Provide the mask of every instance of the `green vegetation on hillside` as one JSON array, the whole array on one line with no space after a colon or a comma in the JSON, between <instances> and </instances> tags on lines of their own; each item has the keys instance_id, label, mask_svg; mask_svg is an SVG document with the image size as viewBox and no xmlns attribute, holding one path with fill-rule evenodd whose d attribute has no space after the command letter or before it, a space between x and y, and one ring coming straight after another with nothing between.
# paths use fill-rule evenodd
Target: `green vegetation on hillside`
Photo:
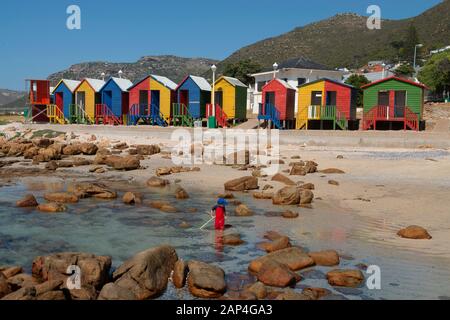
<instances>
[{"instance_id":1,"label":"green vegetation on hillside","mask_svg":"<svg viewBox=\"0 0 450 320\"><path fill-rule=\"evenodd\" d=\"M364 75L352 74L345 82L345 83L351 85L356 88L358 89L357 103L357 107L362 107L363 105L363 92L360 88L365 85L370 83L370 82Z\"/></svg>"},{"instance_id":2,"label":"green vegetation on hillside","mask_svg":"<svg viewBox=\"0 0 450 320\"><path fill-rule=\"evenodd\" d=\"M247 85L252 82L252 77L248 75L262 71L261 65L252 61L251 59L246 59L233 63L229 63L224 66L223 75L233 77L238 79Z\"/></svg>"},{"instance_id":3,"label":"green vegetation on hillside","mask_svg":"<svg viewBox=\"0 0 450 320\"><path fill-rule=\"evenodd\" d=\"M450 89L450 51L446 51L441 53L433 55L427 62L422 69L419 74L419 80L425 84L433 91L439 94L441 94L445 92L449 93Z\"/></svg>"}]
</instances>

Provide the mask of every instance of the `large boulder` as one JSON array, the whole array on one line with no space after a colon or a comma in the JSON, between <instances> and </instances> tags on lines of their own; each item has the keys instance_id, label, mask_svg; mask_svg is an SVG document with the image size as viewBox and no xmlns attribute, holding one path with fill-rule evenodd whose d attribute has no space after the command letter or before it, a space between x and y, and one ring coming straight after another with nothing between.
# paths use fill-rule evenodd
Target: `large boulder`
<instances>
[{"instance_id":1,"label":"large boulder","mask_svg":"<svg viewBox=\"0 0 450 320\"><path fill-rule=\"evenodd\" d=\"M285 287L294 285L300 280L300 276L291 270L284 264L272 259L268 259L262 264L260 269L257 275L257 279L264 284L269 286L278 287Z\"/></svg>"},{"instance_id":2,"label":"large boulder","mask_svg":"<svg viewBox=\"0 0 450 320\"><path fill-rule=\"evenodd\" d=\"M329 168L321 170L320 169L320 173L329 174L344 174L345 172L343 170L335 168Z\"/></svg>"},{"instance_id":3,"label":"large boulder","mask_svg":"<svg viewBox=\"0 0 450 320\"><path fill-rule=\"evenodd\" d=\"M61 203L55 202L51 202L47 203L43 203L38 205L37 208L39 211L49 213L55 213L62 212L66 211L67 208Z\"/></svg>"},{"instance_id":4,"label":"large boulder","mask_svg":"<svg viewBox=\"0 0 450 320\"><path fill-rule=\"evenodd\" d=\"M324 250L326 251L312 252L308 253L309 256L313 259L315 264L317 265L324 266L334 266L339 265L340 261L340 259L338 253L334 250Z\"/></svg>"},{"instance_id":5,"label":"large boulder","mask_svg":"<svg viewBox=\"0 0 450 320\"><path fill-rule=\"evenodd\" d=\"M138 169L140 166L140 161L137 157L133 156L127 156L123 157L115 157L109 161L107 159L107 164L117 170L126 170L124 171L134 170Z\"/></svg>"},{"instance_id":6,"label":"large boulder","mask_svg":"<svg viewBox=\"0 0 450 320\"><path fill-rule=\"evenodd\" d=\"M25 197L17 201L16 202L16 206L19 207L36 207L39 205L35 197L31 194L26 194Z\"/></svg>"},{"instance_id":7,"label":"large boulder","mask_svg":"<svg viewBox=\"0 0 450 320\"><path fill-rule=\"evenodd\" d=\"M178 187L175 192L175 195L176 199L180 199L178 200L184 199L188 199L189 197L189 196L185 189L181 187Z\"/></svg>"},{"instance_id":8,"label":"large boulder","mask_svg":"<svg viewBox=\"0 0 450 320\"><path fill-rule=\"evenodd\" d=\"M287 265L292 271L300 270L314 265L314 260L310 257L299 248L297 247L291 247L285 249L279 250L268 254L262 257L256 259L251 262L248 268L251 273L257 274L259 271L263 263L271 259L283 264Z\"/></svg>"},{"instance_id":9,"label":"large boulder","mask_svg":"<svg viewBox=\"0 0 450 320\"><path fill-rule=\"evenodd\" d=\"M274 181L282 183L286 185L292 186L295 185L295 182L291 180L291 179L284 175L280 173L278 173L274 175L271 180Z\"/></svg>"},{"instance_id":10,"label":"large boulder","mask_svg":"<svg viewBox=\"0 0 450 320\"><path fill-rule=\"evenodd\" d=\"M301 193L302 190L297 187L292 186L288 186L281 189L276 192L272 199L272 201L274 205L296 205L300 203Z\"/></svg>"},{"instance_id":11,"label":"large boulder","mask_svg":"<svg viewBox=\"0 0 450 320\"><path fill-rule=\"evenodd\" d=\"M78 147L82 154L87 155L94 155L97 153L98 149L98 148L95 144L91 143L81 143Z\"/></svg>"},{"instance_id":12,"label":"large boulder","mask_svg":"<svg viewBox=\"0 0 450 320\"><path fill-rule=\"evenodd\" d=\"M86 198L93 197L101 199L113 199L117 197L117 193L111 190L104 184L100 183L95 183L83 182L68 186L68 192L74 193L77 197L82 198Z\"/></svg>"},{"instance_id":13,"label":"large boulder","mask_svg":"<svg viewBox=\"0 0 450 320\"><path fill-rule=\"evenodd\" d=\"M412 239L429 239L433 238L431 236L425 228L419 226L413 225L398 231L397 235L403 238Z\"/></svg>"},{"instance_id":14,"label":"large boulder","mask_svg":"<svg viewBox=\"0 0 450 320\"><path fill-rule=\"evenodd\" d=\"M223 236L223 244L226 245L235 246L243 244L244 242L241 238L240 234L236 233L232 233L234 234L228 234Z\"/></svg>"},{"instance_id":15,"label":"large boulder","mask_svg":"<svg viewBox=\"0 0 450 320\"><path fill-rule=\"evenodd\" d=\"M36 138L32 140L33 145L38 148L46 148L50 146L53 142L50 139L46 138Z\"/></svg>"},{"instance_id":16,"label":"large boulder","mask_svg":"<svg viewBox=\"0 0 450 320\"><path fill-rule=\"evenodd\" d=\"M164 187L171 183L169 181L169 180L164 179L154 176L147 180L147 186L152 187Z\"/></svg>"},{"instance_id":17,"label":"large boulder","mask_svg":"<svg viewBox=\"0 0 450 320\"><path fill-rule=\"evenodd\" d=\"M220 268L216 266L193 260L188 263L189 272L188 277L188 286L191 294L197 297L204 298L216 298L220 297L224 294L226 290L225 275L224 271Z\"/></svg>"},{"instance_id":18,"label":"large boulder","mask_svg":"<svg viewBox=\"0 0 450 320\"><path fill-rule=\"evenodd\" d=\"M285 236L282 236L270 242L260 243L259 247L267 252L272 252L288 248L291 246L289 238Z\"/></svg>"},{"instance_id":19,"label":"large boulder","mask_svg":"<svg viewBox=\"0 0 450 320\"><path fill-rule=\"evenodd\" d=\"M333 270L327 273L327 280L331 286L353 287L357 287L364 281L364 276L360 270L347 270L349 269L344 270L336 269L338 270Z\"/></svg>"},{"instance_id":20,"label":"large boulder","mask_svg":"<svg viewBox=\"0 0 450 320\"><path fill-rule=\"evenodd\" d=\"M32 265L32 272L33 276L42 281L55 280L62 280L65 284L68 277L67 272L69 267L74 265L79 267L81 271L81 286L93 287L98 290L109 281L109 272L111 265L111 257L107 256L97 256L93 254L85 253L68 253L60 253L47 256L39 256L34 259Z\"/></svg>"},{"instance_id":21,"label":"large boulder","mask_svg":"<svg viewBox=\"0 0 450 320\"><path fill-rule=\"evenodd\" d=\"M153 298L162 294L166 288L172 271L178 258L175 249L170 246L161 246L155 248L149 249L139 253L123 263L113 274L114 284L121 288L129 291L139 300L143 300ZM126 294L121 291L121 296Z\"/></svg>"},{"instance_id":22,"label":"large boulder","mask_svg":"<svg viewBox=\"0 0 450 320\"><path fill-rule=\"evenodd\" d=\"M24 159L32 159L39 154L40 148L38 147L32 147L25 151L24 151L23 155Z\"/></svg>"},{"instance_id":23,"label":"large boulder","mask_svg":"<svg viewBox=\"0 0 450 320\"><path fill-rule=\"evenodd\" d=\"M313 201L314 197L314 193L310 190L306 189L300 191L300 200L299 204L302 205L309 204Z\"/></svg>"},{"instance_id":24,"label":"large boulder","mask_svg":"<svg viewBox=\"0 0 450 320\"><path fill-rule=\"evenodd\" d=\"M136 300L137 298L133 292L127 288L123 287L120 286L114 283L107 283L101 290L98 297L98 300Z\"/></svg>"},{"instance_id":25,"label":"large boulder","mask_svg":"<svg viewBox=\"0 0 450 320\"><path fill-rule=\"evenodd\" d=\"M125 204L132 205L138 204L142 203L142 196L140 193L132 192L126 192L123 196L122 200Z\"/></svg>"},{"instance_id":26,"label":"large boulder","mask_svg":"<svg viewBox=\"0 0 450 320\"><path fill-rule=\"evenodd\" d=\"M72 144L65 146L62 150L62 154L65 155L78 155L82 153L81 149L80 144Z\"/></svg>"},{"instance_id":27,"label":"large boulder","mask_svg":"<svg viewBox=\"0 0 450 320\"><path fill-rule=\"evenodd\" d=\"M250 292L254 294L258 300L261 300L266 298L268 294L267 289L264 284L260 282L256 282L245 289L245 291Z\"/></svg>"},{"instance_id":28,"label":"large boulder","mask_svg":"<svg viewBox=\"0 0 450 320\"><path fill-rule=\"evenodd\" d=\"M243 177L236 179L234 179L229 181L224 184L224 187L226 191L242 191L258 189L258 180L256 177L250 176L245 176L247 177Z\"/></svg>"}]
</instances>

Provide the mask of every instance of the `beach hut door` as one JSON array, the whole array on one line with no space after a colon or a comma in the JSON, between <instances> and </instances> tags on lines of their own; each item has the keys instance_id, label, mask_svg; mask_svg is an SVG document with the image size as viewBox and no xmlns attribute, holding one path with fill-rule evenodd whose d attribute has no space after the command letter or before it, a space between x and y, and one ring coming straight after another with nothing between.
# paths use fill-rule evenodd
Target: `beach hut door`
<instances>
[{"instance_id":1,"label":"beach hut door","mask_svg":"<svg viewBox=\"0 0 450 320\"><path fill-rule=\"evenodd\" d=\"M64 99L63 101L63 93L61 92L57 92L55 95L55 100L56 100L55 102L58 107L58 109L62 111L64 106L63 103Z\"/></svg>"},{"instance_id":2,"label":"beach hut door","mask_svg":"<svg viewBox=\"0 0 450 320\"><path fill-rule=\"evenodd\" d=\"M394 115L397 119L398 118L404 117L405 112L406 100L406 91L395 91L395 96Z\"/></svg>"},{"instance_id":3,"label":"beach hut door","mask_svg":"<svg viewBox=\"0 0 450 320\"><path fill-rule=\"evenodd\" d=\"M140 90L139 95L139 114L143 115L144 114L150 114L149 105L149 92L146 90Z\"/></svg>"},{"instance_id":4,"label":"beach hut door","mask_svg":"<svg viewBox=\"0 0 450 320\"><path fill-rule=\"evenodd\" d=\"M152 90L151 93L151 106L152 114L155 115L159 116L160 114L160 91L156 90Z\"/></svg>"},{"instance_id":5,"label":"beach hut door","mask_svg":"<svg viewBox=\"0 0 450 320\"><path fill-rule=\"evenodd\" d=\"M86 102L85 96L85 92L78 92L76 96L76 104L80 109L85 110L85 100Z\"/></svg>"},{"instance_id":6,"label":"beach hut door","mask_svg":"<svg viewBox=\"0 0 450 320\"><path fill-rule=\"evenodd\" d=\"M215 94L215 103L219 105L221 107L223 107L223 91L216 91Z\"/></svg>"}]
</instances>

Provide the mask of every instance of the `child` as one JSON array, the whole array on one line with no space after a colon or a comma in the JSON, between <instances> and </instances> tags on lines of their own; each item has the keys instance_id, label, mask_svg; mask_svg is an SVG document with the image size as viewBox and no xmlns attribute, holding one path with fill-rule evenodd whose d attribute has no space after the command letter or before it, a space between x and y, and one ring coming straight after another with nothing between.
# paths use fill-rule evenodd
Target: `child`
<instances>
[{"instance_id":1,"label":"child","mask_svg":"<svg viewBox=\"0 0 450 320\"><path fill-rule=\"evenodd\" d=\"M218 230L223 230L225 226L225 219L226 211L225 206L229 204L227 202L224 198L219 198L217 202L217 206L216 204L212 209L215 213L215 229Z\"/></svg>"}]
</instances>

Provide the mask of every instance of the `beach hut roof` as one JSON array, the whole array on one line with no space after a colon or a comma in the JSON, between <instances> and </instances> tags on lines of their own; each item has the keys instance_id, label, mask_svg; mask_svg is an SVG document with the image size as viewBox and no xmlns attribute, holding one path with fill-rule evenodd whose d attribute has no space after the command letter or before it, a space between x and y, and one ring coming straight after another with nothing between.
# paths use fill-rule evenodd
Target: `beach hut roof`
<instances>
[{"instance_id":1,"label":"beach hut roof","mask_svg":"<svg viewBox=\"0 0 450 320\"><path fill-rule=\"evenodd\" d=\"M274 79L277 81L285 87L285 88L295 90L295 88L294 88L285 81L281 79Z\"/></svg>"},{"instance_id":2,"label":"beach hut roof","mask_svg":"<svg viewBox=\"0 0 450 320\"><path fill-rule=\"evenodd\" d=\"M122 91L127 91L133 84L130 80L122 78L111 77L110 80L114 81L119 87Z\"/></svg>"},{"instance_id":3,"label":"beach hut roof","mask_svg":"<svg viewBox=\"0 0 450 320\"><path fill-rule=\"evenodd\" d=\"M247 88L249 86L247 86L239 80L236 78L231 77L227 76L222 76L221 78L225 79L228 82L234 86L238 86Z\"/></svg>"},{"instance_id":4,"label":"beach hut roof","mask_svg":"<svg viewBox=\"0 0 450 320\"><path fill-rule=\"evenodd\" d=\"M83 79L95 90L93 91L99 92L104 85L105 83L105 81L97 79L87 78Z\"/></svg>"},{"instance_id":5,"label":"beach hut roof","mask_svg":"<svg viewBox=\"0 0 450 320\"><path fill-rule=\"evenodd\" d=\"M415 82L410 80L394 76L391 76L371 83L363 86L360 88L364 89L375 85L381 83L391 80L395 80L401 82L407 83L424 89L428 89L425 85L419 82Z\"/></svg>"},{"instance_id":6,"label":"beach hut roof","mask_svg":"<svg viewBox=\"0 0 450 320\"><path fill-rule=\"evenodd\" d=\"M162 76L155 75L151 75L151 77L155 79L155 80L159 82L168 88L172 90L174 90L177 88L177 84L173 82L173 81L166 77Z\"/></svg>"},{"instance_id":7,"label":"beach hut roof","mask_svg":"<svg viewBox=\"0 0 450 320\"><path fill-rule=\"evenodd\" d=\"M190 75L191 79L197 84L202 91L211 91L211 86L206 79L202 77L194 76Z\"/></svg>"},{"instance_id":8,"label":"beach hut roof","mask_svg":"<svg viewBox=\"0 0 450 320\"><path fill-rule=\"evenodd\" d=\"M80 83L80 81L65 79L61 79L55 87L51 87L51 93L53 94L55 90L59 87L61 83L64 83L69 90L73 93Z\"/></svg>"},{"instance_id":9,"label":"beach hut roof","mask_svg":"<svg viewBox=\"0 0 450 320\"><path fill-rule=\"evenodd\" d=\"M298 88L303 87L309 86L309 85L324 81L326 81L334 83L338 85L339 85L350 88L355 89L357 88L353 86L333 79L327 78L322 78L309 82L305 83L299 86L298 87Z\"/></svg>"}]
</instances>

